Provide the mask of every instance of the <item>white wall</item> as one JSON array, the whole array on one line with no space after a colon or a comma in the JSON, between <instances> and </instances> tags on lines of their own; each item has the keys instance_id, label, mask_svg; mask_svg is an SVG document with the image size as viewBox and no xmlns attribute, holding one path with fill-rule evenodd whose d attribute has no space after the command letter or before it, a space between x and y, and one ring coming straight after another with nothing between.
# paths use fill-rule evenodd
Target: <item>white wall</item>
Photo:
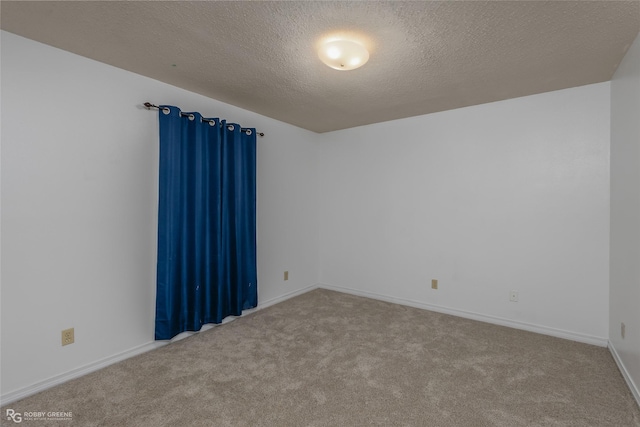
<instances>
[{"instance_id":1,"label":"white wall","mask_svg":"<svg viewBox=\"0 0 640 427\"><path fill-rule=\"evenodd\" d=\"M619 359L637 399L640 403L640 157L640 35L632 45L614 75L611 84L611 221L610 266L610 337L611 345ZM621 322L626 324L625 339L621 337Z\"/></svg>"},{"instance_id":2,"label":"white wall","mask_svg":"<svg viewBox=\"0 0 640 427\"><path fill-rule=\"evenodd\" d=\"M604 345L608 334L609 172L609 82L334 132L326 134L320 150L320 281L324 286L435 309ZM519 291L519 303L509 302L509 291ZM439 279L439 290L431 290L430 279Z\"/></svg>"},{"instance_id":3,"label":"white wall","mask_svg":"<svg viewBox=\"0 0 640 427\"><path fill-rule=\"evenodd\" d=\"M316 284L318 275L317 150L318 135L250 112L2 31L1 44L2 177L1 392L4 399L35 390L42 384L104 360L148 348L154 336L156 219L157 213L157 113L140 108L143 101L172 104L210 116L227 118L266 133L266 137L258 139L258 241L259 297L262 304ZM76 344L60 347L60 330L74 326ZM282 282L282 271L290 270L290 281Z\"/></svg>"}]
</instances>

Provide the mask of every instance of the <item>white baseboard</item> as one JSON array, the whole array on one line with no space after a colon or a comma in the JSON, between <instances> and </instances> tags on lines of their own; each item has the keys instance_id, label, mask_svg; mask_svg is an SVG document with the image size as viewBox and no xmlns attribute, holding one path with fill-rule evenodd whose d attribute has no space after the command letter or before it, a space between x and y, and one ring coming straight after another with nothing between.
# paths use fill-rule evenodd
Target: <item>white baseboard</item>
<instances>
[{"instance_id":1,"label":"white baseboard","mask_svg":"<svg viewBox=\"0 0 640 427\"><path fill-rule=\"evenodd\" d=\"M613 344L614 343L609 342L608 348L620 371L635 399L640 407L640 390L634 382L621 359L618 354Z\"/></svg>"},{"instance_id":2,"label":"white baseboard","mask_svg":"<svg viewBox=\"0 0 640 427\"><path fill-rule=\"evenodd\" d=\"M596 337L497 317L414 301L396 297L325 284L315 284L262 302L254 309L245 311L244 314L255 312L318 288L326 289L428 310L514 328L605 347L609 346L611 352L636 399L640 403L638 389L630 378L613 347L606 338ZM83 366L34 384L0 396L0 405L6 405L44 390L103 368L118 362L168 344L168 341L153 341L120 353ZM234 317L228 317L223 323L234 320ZM189 335L174 338L174 340L183 338L194 333L184 333ZM203 328L203 331L211 327Z\"/></svg>"},{"instance_id":3,"label":"white baseboard","mask_svg":"<svg viewBox=\"0 0 640 427\"><path fill-rule=\"evenodd\" d=\"M5 394L0 397L0 406L4 406L47 389L106 367L129 358L161 347L167 344L187 337L198 332L184 332L175 337L170 341L154 341L135 347L131 349L97 361L33 384ZM259 303L257 307L253 309L244 311L243 315L252 313L312 290L317 288L318 284L314 284L302 289L290 292L286 294ZM232 321L238 317L229 316L223 320L223 324ZM213 324L203 325L202 332L218 325Z\"/></svg>"},{"instance_id":4,"label":"white baseboard","mask_svg":"<svg viewBox=\"0 0 640 427\"><path fill-rule=\"evenodd\" d=\"M478 313L436 305L429 304L417 301L394 297L386 295L325 284L319 284L318 287L326 289L379 300L413 307L461 317L484 322L542 334L584 343L603 347L607 347L609 339L544 326Z\"/></svg>"},{"instance_id":5,"label":"white baseboard","mask_svg":"<svg viewBox=\"0 0 640 427\"><path fill-rule=\"evenodd\" d=\"M257 308L251 310L247 310L247 313L260 310L279 303L318 288L320 284L316 284L310 285L304 288L290 292L285 294L259 303Z\"/></svg>"},{"instance_id":6,"label":"white baseboard","mask_svg":"<svg viewBox=\"0 0 640 427\"><path fill-rule=\"evenodd\" d=\"M98 370L118 362L160 347L167 344L164 342L157 342L153 341L133 348L109 357L88 364L72 370L8 393L0 396L0 405L3 406L45 390L55 386Z\"/></svg>"}]
</instances>

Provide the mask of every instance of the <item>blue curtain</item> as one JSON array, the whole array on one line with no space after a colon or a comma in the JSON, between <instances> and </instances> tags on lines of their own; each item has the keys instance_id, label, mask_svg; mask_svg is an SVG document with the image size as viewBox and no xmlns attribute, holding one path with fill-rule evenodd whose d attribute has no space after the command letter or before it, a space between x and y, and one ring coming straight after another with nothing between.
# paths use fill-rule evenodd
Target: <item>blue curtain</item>
<instances>
[{"instance_id":1,"label":"blue curtain","mask_svg":"<svg viewBox=\"0 0 640 427\"><path fill-rule=\"evenodd\" d=\"M198 331L205 323L219 323L229 315L241 315L242 310L257 307L256 218L256 129L243 129L238 125L216 119L205 119L198 113L182 113L177 107L162 105L159 110L160 143L157 283L155 340L167 340L184 331Z\"/></svg>"}]
</instances>

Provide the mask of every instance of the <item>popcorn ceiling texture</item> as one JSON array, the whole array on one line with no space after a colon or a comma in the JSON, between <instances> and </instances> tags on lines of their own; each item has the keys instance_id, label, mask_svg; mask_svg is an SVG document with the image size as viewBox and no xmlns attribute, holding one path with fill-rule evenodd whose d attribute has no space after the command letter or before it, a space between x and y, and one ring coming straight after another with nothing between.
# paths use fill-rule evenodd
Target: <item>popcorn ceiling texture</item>
<instances>
[{"instance_id":1,"label":"popcorn ceiling texture","mask_svg":"<svg viewBox=\"0 0 640 427\"><path fill-rule=\"evenodd\" d=\"M617 66L640 29L640 1L573 1L349 2L345 1L249 2L20 2L2 1L2 29L223 101L309 130L324 132L610 80ZM328 68L317 57L318 40L335 32L350 32L370 49L370 62L358 70L343 72ZM170 100L150 100L161 104Z\"/></svg>"}]
</instances>

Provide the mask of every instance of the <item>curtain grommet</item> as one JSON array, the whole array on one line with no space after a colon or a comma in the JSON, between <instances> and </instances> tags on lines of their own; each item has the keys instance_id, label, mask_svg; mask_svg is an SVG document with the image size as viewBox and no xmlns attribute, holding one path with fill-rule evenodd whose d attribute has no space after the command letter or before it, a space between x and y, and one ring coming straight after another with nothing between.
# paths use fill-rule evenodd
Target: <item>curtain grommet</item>
<instances>
[{"instance_id":1,"label":"curtain grommet","mask_svg":"<svg viewBox=\"0 0 640 427\"><path fill-rule=\"evenodd\" d=\"M227 127L229 131L233 131L235 129L233 125L228 125Z\"/></svg>"},{"instance_id":2,"label":"curtain grommet","mask_svg":"<svg viewBox=\"0 0 640 427\"><path fill-rule=\"evenodd\" d=\"M163 113L166 115L170 114L170 109L167 107L163 107L165 108L162 108Z\"/></svg>"},{"instance_id":3,"label":"curtain grommet","mask_svg":"<svg viewBox=\"0 0 640 427\"><path fill-rule=\"evenodd\" d=\"M247 129L246 131L246 135L251 135L252 133L251 129Z\"/></svg>"}]
</instances>

